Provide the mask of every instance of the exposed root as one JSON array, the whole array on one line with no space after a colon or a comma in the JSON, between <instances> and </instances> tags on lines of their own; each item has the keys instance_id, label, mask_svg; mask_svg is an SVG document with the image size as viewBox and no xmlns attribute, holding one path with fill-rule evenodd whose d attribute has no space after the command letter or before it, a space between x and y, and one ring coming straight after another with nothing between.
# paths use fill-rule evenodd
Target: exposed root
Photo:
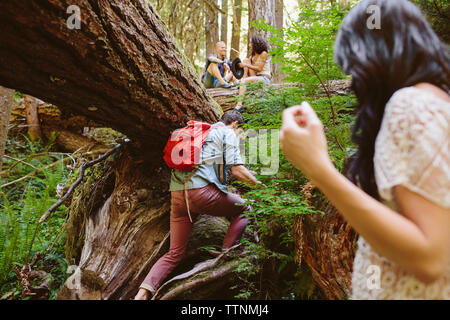
<instances>
[{"instance_id":1,"label":"exposed root","mask_svg":"<svg viewBox=\"0 0 450 320\"><path fill-rule=\"evenodd\" d=\"M243 255L243 252L238 253L233 250L237 248L241 245L236 245L222 252L217 258L201 262L194 266L194 268L189 271L172 278L166 282L160 287L152 298L152 300L163 300L178 299L185 293L199 288L208 283L224 278L235 270L239 264L239 257Z\"/></svg>"},{"instance_id":2,"label":"exposed root","mask_svg":"<svg viewBox=\"0 0 450 320\"><path fill-rule=\"evenodd\" d=\"M34 265L43 257L38 253L37 253L32 263L30 264L26 264L21 268L15 264L14 269L15 274L16 272L17 277L23 284L22 294L21 298L23 299L29 297L34 300L47 300L49 296L50 291L49 286L51 282L51 278L46 278L50 275L43 271L33 270ZM44 280L37 286L31 286L31 280L36 278L40 278Z\"/></svg>"}]
</instances>

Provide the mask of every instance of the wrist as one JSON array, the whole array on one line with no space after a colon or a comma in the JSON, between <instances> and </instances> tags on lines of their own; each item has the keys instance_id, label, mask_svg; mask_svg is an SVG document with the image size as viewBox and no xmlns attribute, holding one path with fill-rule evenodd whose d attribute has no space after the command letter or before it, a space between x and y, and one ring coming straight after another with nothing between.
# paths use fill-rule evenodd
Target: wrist
<instances>
[{"instance_id":1,"label":"wrist","mask_svg":"<svg viewBox=\"0 0 450 320\"><path fill-rule=\"evenodd\" d=\"M315 170L311 172L308 178L310 179L313 184L320 188L327 182L332 181L335 176L340 174L339 172L334 166L330 159L326 159L319 165L317 165Z\"/></svg>"}]
</instances>

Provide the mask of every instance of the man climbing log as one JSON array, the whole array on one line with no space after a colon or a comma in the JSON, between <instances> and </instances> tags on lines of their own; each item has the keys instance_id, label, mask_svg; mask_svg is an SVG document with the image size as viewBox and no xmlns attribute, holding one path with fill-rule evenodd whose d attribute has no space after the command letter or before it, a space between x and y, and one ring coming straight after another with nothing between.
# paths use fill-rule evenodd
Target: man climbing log
<instances>
[{"instance_id":1,"label":"man climbing log","mask_svg":"<svg viewBox=\"0 0 450 320\"><path fill-rule=\"evenodd\" d=\"M225 237L222 248L224 250L230 248L240 240L249 220L241 215L246 211L252 210L249 206L243 206L235 205L246 202L236 194L229 193L226 186L226 173L229 166L231 169L231 173L240 181L252 184L261 183L244 166L240 156L238 135L239 127L244 121L241 113L235 110L230 110L224 113L220 121L212 126L201 149L200 160L203 164L190 173L174 169L171 175L170 189L171 194L170 229L170 250L155 263L143 282L138 293L134 299L139 300L146 300L150 295L154 295L162 282L178 264L183 257L194 222L199 214L205 214L230 217L232 220Z\"/></svg>"}]
</instances>

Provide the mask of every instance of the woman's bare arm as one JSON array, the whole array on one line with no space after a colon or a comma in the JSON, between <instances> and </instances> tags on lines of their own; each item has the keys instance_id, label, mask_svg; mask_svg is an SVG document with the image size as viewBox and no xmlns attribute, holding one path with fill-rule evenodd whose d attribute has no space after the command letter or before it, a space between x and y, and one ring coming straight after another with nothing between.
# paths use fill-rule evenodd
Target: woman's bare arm
<instances>
[{"instance_id":1,"label":"woman's bare arm","mask_svg":"<svg viewBox=\"0 0 450 320\"><path fill-rule=\"evenodd\" d=\"M260 62L258 65L254 65L242 62L240 65L242 66L240 67L246 67L255 71L258 72L262 71L266 62L268 55L266 51L263 51L260 55Z\"/></svg>"},{"instance_id":2,"label":"woman's bare arm","mask_svg":"<svg viewBox=\"0 0 450 320\"><path fill-rule=\"evenodd\" d=\"M447 267L450 259L450 210L444 208L401 186L395 186L394 191L395 199L402 215L390 209L361 190L336 170L328 156L326 139L323 130L323 126L312 108L307 103L297 106L286 109L283 113L283 125L280 138L284 154L298 169L302 170L333 204L355 230L380 254L416 275L420 279L425 282L431 282L441 276Z\"/></svg>"},{"instance_id":3,"label":"woman's bare arm","mask_svg":"<svg viewBox=\"0 0 450 320\"><path fill-rule=\"evenodd\" d=\"M402 186L394 187L395 200L402 215L394 211L371 197L357 187L334 168L324 170L322 175L315 177L313 181L344 217L353 228L373 247L375 251L414 274L421 280L428 283L433 281L440 277L445 271L450 259L450 212Z\"/></svg>"}]
</instances>

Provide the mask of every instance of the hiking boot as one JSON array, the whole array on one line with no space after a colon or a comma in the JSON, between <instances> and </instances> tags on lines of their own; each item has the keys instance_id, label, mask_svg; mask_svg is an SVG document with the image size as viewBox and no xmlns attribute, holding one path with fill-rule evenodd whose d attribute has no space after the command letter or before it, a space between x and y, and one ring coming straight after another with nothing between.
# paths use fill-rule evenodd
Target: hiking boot
<instances>
[{"instance_id":1,"label":"hiking boot","mask_svg":"<svg viewBox=\"0 0 450 320\"><path fill-rule=\"evenodd\" d=\"M219 87L220 88L231 88L232 86L230 83L226 82L225 81L223 85L222 83Z\"/></svg>"},{"instance_id":2,"label":"hiking boot","mask_svg":"<svg viewBox=\"0 0 450 320\"><path fill-rule=\"evenodd\" d=\"M245 107L243 106L240 106L238 107L233 108L241 113L245 110Z\"/></svg>"}]
</instances>

